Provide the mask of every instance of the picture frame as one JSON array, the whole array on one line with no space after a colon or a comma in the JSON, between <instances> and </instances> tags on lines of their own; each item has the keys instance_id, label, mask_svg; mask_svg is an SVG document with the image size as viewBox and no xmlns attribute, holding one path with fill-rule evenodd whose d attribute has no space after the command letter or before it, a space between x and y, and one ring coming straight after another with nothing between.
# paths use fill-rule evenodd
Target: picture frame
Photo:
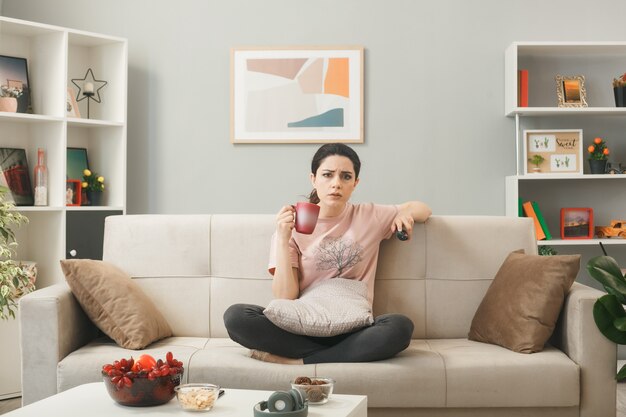
<instances>
[{"instance_id":1,"label":"picture frame","mask_svg":"<svg viewBox=\"0 0 626 417\"><path fill-rule=\"evenodd\" d=\"M593 214L593 208L562 208L560 214L561 214L560 227L562 239L590 239L594 237Z\"/></svg>"},{"instance_id":2,"label":"picture frame","mask_svg":"<svg viewBox=\"0 0 626 417\"><path fill-rule=\"evenodd\" d=\"M66 153L67 153L66 174L66 180L77 180L82 183L83 173L84 169L89 169L88 153L86 148L68 147ZM88 201L86 195L86 191L81 188L81 205L86 205Z\"/></svg>"},{"instance_id":3,"label":"picture frame","mask_svg":"<svg viewBox=\"0 0 626 417\"><path fill-rule=\"evenodd\" d=\"M80 112L76 98L76 94L74 89L72 87L68 87L66 97L66 116L68 117L81 118Z\"/></svg>"},{"instance_id":4,"label":"picture frame","mask_svg":"<svg viewBox=\"0 0 626 417\"><path fill-rule=\"evenodd\" d=\"M584 167L583 160L583 133L582 129L565 129L561 130L523 130L524 164L523 162L524 175L532 174L535 175L549 175L562 174L582 175ZM536 161L541 161L537 164L536 165ZM534 169L531 165L535 165Z\"/></svg>"},{"instance_id":5,"label":"picture frame","mask_svg":"<svg viewBox=\"0 0 626 417\"><path fill-rule=\"evenodd\" d=\"M17 113L32 113L31 104L30 84L29 80L28 71L27 59L25 58L2 55L0 55L0 87L13 88L20 90L22 94L17 99Z\"/></svg>"},{"instance_id":6,"label":"picture frame","mask_svg":"<svg viewBox=\"0 0 626 417\"><path fill-rule=\"evenodd\" d=\"M34 200L29 173L29 169L25 149L19 148L3 148L0 148L0 169L3 173L0 176L0 185L6 187L9 191L5 196L7 202L11 202L17 206L34 206Z\"/></svg>"},{"instance_id":7,"label":"picture frame","mask_svg":"<svg viewBox=\"0 0 626 417\"><path fill-rule=\"evenodd\" d=\"M585 78L583 75L569 76L558 75L555 77L557 90L558 107L587 107L585 82Z\"/></svg>"},{"instance_id":8,"label":"picture frame","mask_svg":"<svg viewBox=\"0 0 626 417\"><path fill-rule=\"evenodd\" d=\"M363 143L363 60L364 48L360 46L297 46L293 47L239 47L231 49L231 143L327 143L332 142Z\"/></svg>"},{"instance_id":9,"label":"picture frame","mask_svg":"<svg viewBox=\"0 0 626 417\"><path fill-rule=\"evenodd\" d=\"M66 182L66 206L81 206L82 202L82 192L81 181L76 179L67 179Z\"/></svg>"},{"instance_id":10,"label":"picture frame","mask_svg":"<svg viewBox=\"0 0 626 417\"><path fill-rule=\"evenodd\" d=\"M89 169L88 153L86 148L68 147L67 150L67 162L66 179L74 179L82 181L83 176L83 172L85 169Z\"/></svg>"}]
</instances>

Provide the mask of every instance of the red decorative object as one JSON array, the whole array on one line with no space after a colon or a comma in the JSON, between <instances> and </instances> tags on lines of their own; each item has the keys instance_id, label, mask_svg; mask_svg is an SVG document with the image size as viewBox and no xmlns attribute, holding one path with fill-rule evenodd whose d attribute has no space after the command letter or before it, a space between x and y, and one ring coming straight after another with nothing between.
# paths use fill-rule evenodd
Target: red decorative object
<instances>
[{"instance_id":1,"label":"red decorative object","mask_svg":"<svg viewBox=\"0 0 626 417\"><path fill-rule=\"evenodd\" d=\"M66 206L81 206L82 201L82 197L81 180L69 179L66 182Z\"/></svg>"},{"instance_id":2,"label":"red decorative object","mask_svg":"<svg viewBox=\"0 0 626 417\"><path fill-rule=\"evenodd\" d=\"M561 214L560 227L562 239L592 239L594 234L593 219L593 208L561 208Z\"/></svg>"},{"instance_id":3,"label":"red decorative object","mask_svg":"<svg viewBox=\"0 0 626 417\"><path fill-rule=\"evenodd\" d=\"M518 70L518 107L528 107L528 70Z\"/></svg>"}]
</instances>

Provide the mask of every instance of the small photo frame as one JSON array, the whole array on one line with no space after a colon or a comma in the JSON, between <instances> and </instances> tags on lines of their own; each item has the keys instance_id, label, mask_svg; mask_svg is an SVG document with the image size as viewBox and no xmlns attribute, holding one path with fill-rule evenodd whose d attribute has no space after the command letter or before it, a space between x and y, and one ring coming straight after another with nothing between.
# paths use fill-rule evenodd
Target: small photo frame
<instances>
[{"instance_id":1,"label":"small photo frame","mask_svg":"<svg viewBox=\"0 0 626 417\"><path fill-rule=\"evenodd\" d=\"M0 88L7 89L18 92L17 103L17 113L32 113L31 106L29 77L28 76L27 60L24 58L0 55Z\"/></svg>"},{"instance_id":2,"label":"small photo frame","mask_svg":"<svg viewBox=\"0 0 626 417\"><path fill-rule=\"evenodd\" d=\"M593 226L593 208L561 208L561 219L560 223L561 237L563 239L589 239L593 238L594 227Z\"/></svg>"},{"instance_id":3,"label":"small photo frame","mask_svg":"<svg viewBox=\"0 0 626 417\"><path fill-rule=\"evenodd\" d=\"M585 83L585 79L583 75L571 76L566 76L558 75L555 77L557 88L558 107L587 107Z\"/></svg>"},{"instance_id":4,"label":"small photo frame","mask_svg":"<svg viewBox=\"0 0 626 417\"><path fill-rule=\"evenodd\" d=\"M524 144L524 175L531 174L583 174L583 133L581 129L572 129L570 130L526 130L523 132Z\"/></svg>"},{"instance_id":5,"label":"small photo frame","mask_svg":"<svg viewBox=\"0 0 626 417\"><path fill-rule=\"evenodd\" d=\"M34 205L34 201L29 174L29 169L27 161L25 149L17 148L0 148L0 169L3 173L0 176L0 184L10 190L6 195L6 201L14 204L17 206L30 206Z\"/></svg>"},{"instance_id":6,"label":"small photo frame","mask_svg":"<svg viewBox=\"0 0 626 417\"><path fill-rule=\"evenodd\" d=\"M66 206L80 206L82 202L82 193L81 180L70 179L66 181Z\"/></svg>"},{"instance_id":7,"label":"small photo frame","mask_svg":"<svg viewBox=\"0 0 626 417\"><path fill-rule=\"evenodd\" d=\"M68 87L66 97L66 116L69 117L81 118L79 108L76 99L76 95L74 90L72 87Z\"/></svg>"}]
</instances>

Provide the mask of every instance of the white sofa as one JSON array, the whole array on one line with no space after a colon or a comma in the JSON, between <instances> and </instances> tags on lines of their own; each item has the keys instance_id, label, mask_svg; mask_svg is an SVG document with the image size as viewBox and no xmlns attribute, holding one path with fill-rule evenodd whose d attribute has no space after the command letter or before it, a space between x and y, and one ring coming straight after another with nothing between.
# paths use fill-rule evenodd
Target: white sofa
<instances>
[{"instance_id":1,"label":"white sofa","mask_svg":"<svg viewBox=\"0 0 626 417\"><path fill-rule=\"evenodd\" d=\"M433 216L426 224L416 225L412 241L401 242L394 238L382 244L376 280L374 313L399 312L411 318L416 326L410 347L394 358L382 362L325 364L299 366L270 364L248 358L248 350L229 340L222 318L225 309L233 303L267 304L271 299L271 280L266 270L270 238L274 228L274 215L129 215L106 218L104 259L127 271L159 307L172 328L174 336L150 345L145 351L162 357L169 349L185 364L185 380L213 382L227 388L288 389L289 380L300 375L330 376L336 380L336 392L368 395L369 416L562 416L615 417L615 382L616 346L601 335L592 318L592 305L601 292L575 282L566 300L558 325L549 345L541 353L519 354L498 346L470 341L466 338L474 314L498 268L509 252L522 248L528 253L536 253L536 244L531 219L488 216ZM20 302L23 382L23 402L27 404L83 383L100 381L100 366L115 359L140 355L140 351L125 350L98 334L65 284L58 284L24 296Z\"/></svg>"}]
</instances>

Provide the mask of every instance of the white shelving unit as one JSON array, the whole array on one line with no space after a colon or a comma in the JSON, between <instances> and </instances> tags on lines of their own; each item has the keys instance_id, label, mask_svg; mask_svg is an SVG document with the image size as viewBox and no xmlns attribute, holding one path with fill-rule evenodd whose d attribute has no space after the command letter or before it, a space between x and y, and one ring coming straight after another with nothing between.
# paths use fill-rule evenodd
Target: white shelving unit
<instances>
[{"instance_id":1,"label":"white shelving unit","mask_svg":"<svg viewBox=\"0 0 626 417\"><path fill-rule=\"evenodd\" d=\"M589 175L585 154L587 147L596 136L606 138L611 152L610 161L626 163L626 108L615 108L611 81L626 71L626 42L515 42L508 47L505 53L505 115L515 118L516 164L516 174L505 178L506 195L505 210L507 216L518 216L518 199L538 201L554 240L538 241L538 245L596 245L600 242L609 245L626 245L626 239L560 239L560 208L565 207L593 207L595 225L608 225L610 220L626 217L626 174L616 175ZM583 159L585 175L536 174L523 175L523 131L531 129L574 129L583 129ZM589 108L558 108L555 77L557 75L584 75ZM518 107L517 76L520 69L529 70L529 107Z\"/></svg>"},{"instance_id":2,"label":"white shelving unit","mask_svg":"<svg viewBox=\"0 0 626 417\"><path fill-rule=\"evenodd\" d=\"M33 114L0 112L0 147L25 148L32 180L38 147L44 147L48 172L48 207L22 206L15 208L29 218L29 223L16 231L18 245L16 259L37 261L38 273L37 287L41 288L64 280L58 261L65 258L68 247L67 234L67 218L75 213L101 211L126 212L127 86L127 43L125 39L14 19L0 16L0 55L27 58ZM105 177L104 206L66 207L65 202L66 174L66 147L87 148L90 168ZM101 104L93 103L90 107L90 119L87 119L87 99L78 103L82 118L66 117L66 93L72 78L83 78L90 67L98 79L106 80L108 84L100 92ZM7 372L2 375L10 375L10 380L0 376L0 399L19 395L21 382L19 378L19 352L13 324L0 323L0 348L5 356L18 363L17 372Z\"/></svg>"}]
</instances>

